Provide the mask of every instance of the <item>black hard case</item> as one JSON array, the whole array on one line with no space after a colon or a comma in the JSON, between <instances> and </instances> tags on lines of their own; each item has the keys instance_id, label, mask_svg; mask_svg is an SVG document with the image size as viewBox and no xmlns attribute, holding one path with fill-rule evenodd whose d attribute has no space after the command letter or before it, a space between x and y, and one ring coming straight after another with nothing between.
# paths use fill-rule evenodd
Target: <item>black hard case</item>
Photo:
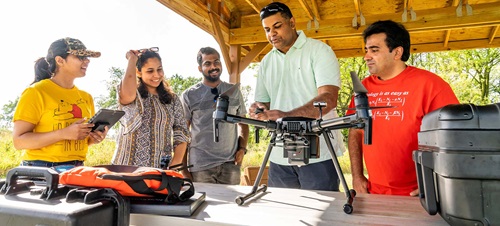
<instances>
[{"instance_id":1,"label":"black hard case","mask_svg":"<svg viewBox=\"0 0 500 226\"><path fill-rule=\"evenodd\" d=\"M0 183L1 190L0 201L0 226L29 225L71 226L75 225L79 226L100 225L98 226L119 225L128 225L129 221L129 207L127 201L122 197L111 189L100 189L90 190L65 187L58 184L59 177L57 172L49 168L37 167L23 167L25 166L12 169L8 172L6 180ZM43 178L43 180L21 179L25 176L32 178Z\"/></svg>"},{"instance_id":2,"label":"black hard case","mask_svg":"<svg viewBox=\"0 0 500 226\"><path fill-rule=\"evenodd\" d=\"M413 157L416 167L421 203L428 213L432 215L439 213L450 225L500 225L500 103L481 106L470 104L449 105L431 112L424 117L418 137L419 149L413 152Z\"/></svg>"}]
</instances>

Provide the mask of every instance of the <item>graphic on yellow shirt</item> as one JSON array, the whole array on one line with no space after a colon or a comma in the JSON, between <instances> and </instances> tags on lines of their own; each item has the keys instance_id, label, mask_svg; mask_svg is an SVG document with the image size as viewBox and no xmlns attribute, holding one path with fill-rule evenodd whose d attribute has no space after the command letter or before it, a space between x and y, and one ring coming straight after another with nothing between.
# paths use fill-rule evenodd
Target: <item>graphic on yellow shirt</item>
<instances>
[{"instance_id":1,"label":"graphic on yellow shirt","mask_svg":"<svg viewBox=\"0 0 500 226\"><path fill-rule=\"evenodd\" d=\"M62 102L58 104L58 108L54 109L54 119L57 120L65 120L77 118L83 118L82 112L82 108L77 105L79 104L72 104L68 103L63 100L60 101ZM78 103L85 103L85 101L81 99L76 102Z\"/></svg>"}]
</instances>

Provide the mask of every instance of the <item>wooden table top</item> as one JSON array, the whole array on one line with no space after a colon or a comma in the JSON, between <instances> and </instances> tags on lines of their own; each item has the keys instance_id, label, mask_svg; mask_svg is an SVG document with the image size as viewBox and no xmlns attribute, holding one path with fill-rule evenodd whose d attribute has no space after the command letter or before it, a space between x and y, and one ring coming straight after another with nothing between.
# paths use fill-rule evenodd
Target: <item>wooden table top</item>
<instances>
[{"instance_id":1,"label":"wooden table top","mask_svg":"<svg viewBox=\"0 0 500 226\"><path fill-rule=\"evenodd\" d=\"M131 214L131 225L256 225L260 226L271 225L282 225L291 226L295 225L308 226L316 225L320 226L333 225L406 225L410 226L421 225L445 226L449 224L442 219L440 215L429 215L422 206L418 198L414 197L365 194L358 194L355 198L353 204L353 214L345 214L342 207L346 202L345 192L335 192L277 188L269 187L266 192L256 196L240 206L235 203L235 198L240 195L245 195L251 191L252 186L221 185L215 184L195 183L196 192L206 192L206 200L191 217L180 217L140 214Z\"/></svg>"}]
</instances>

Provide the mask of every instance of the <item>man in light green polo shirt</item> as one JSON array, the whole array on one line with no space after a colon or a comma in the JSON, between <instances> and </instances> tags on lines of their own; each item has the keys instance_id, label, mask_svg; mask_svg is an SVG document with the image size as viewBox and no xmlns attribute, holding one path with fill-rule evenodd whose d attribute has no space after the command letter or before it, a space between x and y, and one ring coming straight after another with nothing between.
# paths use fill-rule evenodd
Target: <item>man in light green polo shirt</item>
<instances>
[{"instance_id":1,"label":"man in light green polo shirt","mask_svg":"<svg viewBox=\"0 0 500 226\"><path fill-rule=\"evenodd\" d=\"M327 119L338 116L335 109L340 85L340 73L338 61L332 49L320 41L306 37L302 31L296 31L295 19L290 10L285 4L278 2L273 2L262 9L260 13L261 20L268 40L274 47L261 61L255 93L255 101L249 109L250 117L261 120L275 120L286 117L295 117L320 118L319 110L312 104L318 101L326 102L327 106L322 110L327 114L322 118ZM284 156L282 147L275 146L271 152L268 185L272 187L279 187L338 191L339 185L339 179L331 159L331 155L322 136L320 137L320 158L309 158L309 164L301 166L291 165ZM333 131L334 137L332 142L337 155L341 156L345 149L340 131ZM258 114L254 113L257 108L263 108L263 112Z\"/></svg>"}]
</instances>

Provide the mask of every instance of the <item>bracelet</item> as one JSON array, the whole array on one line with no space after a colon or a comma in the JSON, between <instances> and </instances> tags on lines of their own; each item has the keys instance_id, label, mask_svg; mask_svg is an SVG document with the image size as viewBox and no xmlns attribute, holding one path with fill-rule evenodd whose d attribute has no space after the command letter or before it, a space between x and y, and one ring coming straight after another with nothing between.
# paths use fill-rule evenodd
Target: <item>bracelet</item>
<instances>
[{"instance_id":1,"label":"bracelet","mask_svg":"<svg viewBox=\"0 0 500 226\"><path fill-rule=\"evenodd\" d=\"M237 149L244 149L244 154L248 153L247 152L247 148L245 147L240 147Z\"/></svg>"}]
</instances>

